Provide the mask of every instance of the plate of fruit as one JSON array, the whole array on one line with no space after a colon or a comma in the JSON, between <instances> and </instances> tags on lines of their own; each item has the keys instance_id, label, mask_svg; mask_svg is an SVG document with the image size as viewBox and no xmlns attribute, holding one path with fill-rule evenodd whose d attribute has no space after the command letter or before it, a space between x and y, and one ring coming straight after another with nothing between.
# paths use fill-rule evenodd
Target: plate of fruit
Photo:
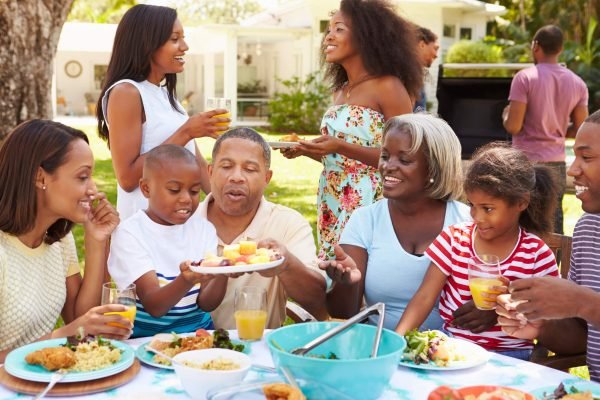
<instances>
[{"instance_id":1,"label":"plate of fruit","mask_svg":"<svg viewBox=\"0 0 600 400\"><path fill-rule=\"evenodd\" d=\"M211 274L223 274L253 272L273 268L281 265L284 261L284 257L272 249L262 248L257 248L257 243L253 241L241 241L238 243L224 246L222 256L218 256L210 254L205 258L198 262L193 262L190 269L198 273Z\"/></svg>"}]
</instances>

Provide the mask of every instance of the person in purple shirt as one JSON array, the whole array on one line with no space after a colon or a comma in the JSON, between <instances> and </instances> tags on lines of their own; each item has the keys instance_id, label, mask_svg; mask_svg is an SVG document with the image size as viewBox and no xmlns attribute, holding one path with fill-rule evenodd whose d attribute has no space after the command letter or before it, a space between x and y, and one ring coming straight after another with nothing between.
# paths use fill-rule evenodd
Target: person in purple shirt
<instances>
[{"instance_id":1,"label":"person in purple shirt","mask_svg":"<svg viewBox=\"0 0 600 400\"><path fill-rule=\"evenodd\" d=\"M530 160L543 163L555 171L560 187L557 210L555 216L555 232L563 234L562 200L566 184L565 149L565 137L574 137L582 122L588 115L588 90L582 79L565 67L557 62L563 47L563 33L557 26L548 25L539 29L534 36L531 46L532 54L535 65L520 71L513 78L509 95L510 104L503 111L503 124L507 132L512 135L513 146L523 151Z\"/></svg>"},{"instance_id":2,"label":"person in purple shirt","mask_svg":"<svg viewBox=\"0 0 600 400\"><path fill-rule=\"evenodd\" d=\"M581 200L583 209L586 213L579 220L574 231L572 252L568 279L558 279L549 277L522 279L511 283L509 290L510 294L498 296L496 312L499 316L498 321L505 333L523 339L537 338L542 345L558 354L575 354L587 351L587 361L591 379L600 383L600 110L596 112L586 119L577 134L574 149L576 158L568 172L574 178L577 197Z\"/></svg>"}]
</instances>

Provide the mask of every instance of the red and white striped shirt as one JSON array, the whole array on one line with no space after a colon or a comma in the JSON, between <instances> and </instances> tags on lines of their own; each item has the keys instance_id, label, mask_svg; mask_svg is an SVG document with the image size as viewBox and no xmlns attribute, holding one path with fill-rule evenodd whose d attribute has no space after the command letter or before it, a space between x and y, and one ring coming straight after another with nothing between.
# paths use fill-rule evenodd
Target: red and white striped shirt
<instances>
[{"instance_id":1,"label":"red and white striped shirt","mask_svg":"<svg viewBox=\"0 0 600 400\"><path fill-rule=\"evenodd\" d=\"M479 334L475 334L470 331L450 326L453 316L453 312L465 303L472 299L468 283L468 266L469 260L475 253L473 246L473 240L476 225L472 222L464 222L447 227L442 231L426 251L426 255L448 278L443 288L439 303L439 310L444 323L444 328L456 337L471 341L489 350L501 351L532 348L532 342L511 337L502 332L500 326L496 325L489 330ZM502 275L512 281L523 278L536 277L549 275L558 277L558 270L554 254L550 249L539 237L520 228L518 241L514 249L508 257L500 262L500 267Z\"/></svg>"}]
</instances>

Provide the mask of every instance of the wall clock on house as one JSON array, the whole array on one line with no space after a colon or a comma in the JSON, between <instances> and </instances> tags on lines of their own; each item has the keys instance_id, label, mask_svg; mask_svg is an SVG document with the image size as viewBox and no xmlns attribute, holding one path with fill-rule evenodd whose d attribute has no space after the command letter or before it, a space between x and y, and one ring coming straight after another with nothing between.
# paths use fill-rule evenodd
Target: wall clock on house
<instances>
[{"instance_id":1,"label":"wall clock on house","mask_svg":"<svg viewBox=\"0 0 600 400\"><path fill-rule=\"evenodd\" d=\"M80 62L73 60L66 62L64 69L66 74L66 75L72 78L75 78L81 75L82 71L82 66Z\"/></svg>"}]
</instances>

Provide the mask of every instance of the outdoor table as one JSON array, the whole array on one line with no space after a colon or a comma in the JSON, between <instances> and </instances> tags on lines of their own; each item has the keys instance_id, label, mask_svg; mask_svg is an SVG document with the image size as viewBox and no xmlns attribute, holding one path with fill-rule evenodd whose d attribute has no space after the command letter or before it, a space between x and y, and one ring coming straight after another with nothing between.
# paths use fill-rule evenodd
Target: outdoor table
<instances>
[{"instance_id":1,"label":"outdoor table","mask_svg":"<svg viewBox=\"0 0 600 400\"><path fill-rule=\"evenodd\" d=\"M492 353L490 360L482 366L457 371L440 371L422 370L399 366L380 399L401 400L426 400L429 393L438 386L445 385L456 387L479 385L492 385L507 386L526 391L530 391L543 387L556 386L561 382L567 380L574 382L582 380L570 374L536 364ZM64 397L66 399L133 399L137 400L170 399L189 399L177 377L173 371L151 367L142 363L140 373L130 382L115 389L92 395ZM266 342L262 340L251 344L250 355L254 364L274 366ZM29 398L29 396L17 394L0 385L0 400L12 400ZM134 348L144 343L148 342L151 338L138 338L125 341ZM251 370L246 377L246 381L255 380L261 376L273 376ZM231 339L237 339L237 331L230 331ZM331 387L344 384L331 382Z\"/></svg>"}]
</instances>

